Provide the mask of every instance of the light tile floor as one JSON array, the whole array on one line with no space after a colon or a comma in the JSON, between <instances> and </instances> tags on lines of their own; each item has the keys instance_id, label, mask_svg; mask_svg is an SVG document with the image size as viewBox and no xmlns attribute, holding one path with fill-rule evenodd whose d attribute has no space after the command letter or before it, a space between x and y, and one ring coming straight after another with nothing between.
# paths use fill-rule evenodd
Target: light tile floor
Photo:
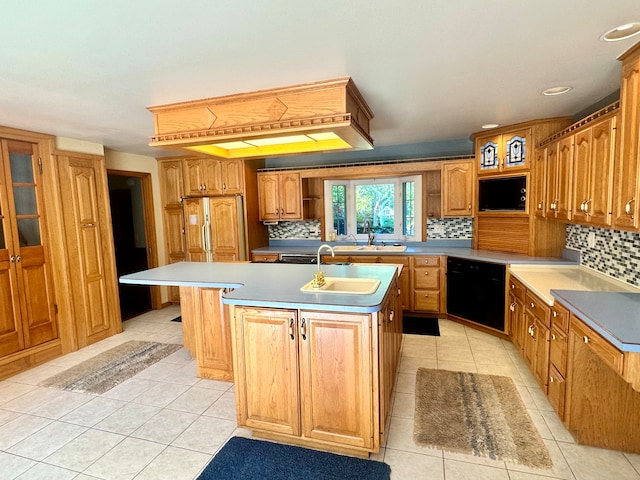
<instances>
[{"instance_id":1,"label":"light tile floor","mask_svg":"<svg viewBox=\"0 0 640 480\"><path fill-rule=\"evenodd\" d=\"M188 480L195 478L231 435L250 436L250 432L236 428L233 383L196 378L194 361L182 349L102 395L72 393L37 386L42 380L120 343L133 339L182 344L181 324L169 321L180 313L176 306L159 311L150 312L125 322L123 333L0 382L0 480L16 479L47 480L85 479ZM392 468L392 479L467 480L541 480L550 478L583 480L600 479L640 480L640 456L576 445L557 417L517 352L510 343L450 321L440 320L441 337L405 335L401 364L396 387L389 438L386 447L372 458L386 461ZM511 376L553 458L553 470L533 470L509 462L495 461L419 447L412 440L415 376L418 367L449 369Z\"/></svg>"}]
</instances>

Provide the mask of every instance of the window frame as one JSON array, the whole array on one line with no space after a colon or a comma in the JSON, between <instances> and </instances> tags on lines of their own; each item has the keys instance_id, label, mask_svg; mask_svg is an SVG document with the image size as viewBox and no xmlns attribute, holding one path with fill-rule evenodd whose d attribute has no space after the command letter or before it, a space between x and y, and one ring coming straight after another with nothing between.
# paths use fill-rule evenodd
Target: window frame
<instances>
[{"instance_id":1,"label":"window frame","mask_svg":"<svg viewBox=\"0 0 640 480\"><path fill-rule=\"evenodd\" d=\"M419 242L423 240L423 227L422 176L421 174L394 177L384 177L349 179L324 179L325 238L329 238L334 228L332 187L336 185L342 185L346 187L346 232L344 240L353 237L349 235L354 235L358 241L367 241L368 237L366 233L357 234L355 202L355 186L388 183L394 183L394 231L400 233L388 234L376 234L376 240L393 241L415 241ZM403 184L407 182L414 182L414 235L403 235L404 215L404 191Z\"/></svg>"}]
</instances>

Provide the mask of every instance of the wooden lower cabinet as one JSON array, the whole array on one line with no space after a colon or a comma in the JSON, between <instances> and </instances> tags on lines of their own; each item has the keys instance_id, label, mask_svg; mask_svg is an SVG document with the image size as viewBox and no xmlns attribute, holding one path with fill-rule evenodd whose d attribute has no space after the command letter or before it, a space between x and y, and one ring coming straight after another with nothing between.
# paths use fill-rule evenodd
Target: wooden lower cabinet
<instances>
[{"instance_id":1,"label":"wooden lower cabinet","mask_svg":"<svg viewBox=\"0 0 640 480\"><path fill-rule=\"evenodd\" d=\"M638 366L637 353L619 351L596 333L579 318L572 314L569 338L569 356L567 382L565 423L578 443L633 453L640 453L640 392L623 378L622 373L631 373L632 365Z\"/></svg>"},{"instance_id":2,"label":"wooden lower cabinet","mask_svg":"<svg viewBox=\"0 0 640 480\"><path fill-rule=\"evenodd\" d=\"M237 416L239 426L252 429L257 436L338 452L361 456L378 451L388 414L399 356L401 337L401 316L397 317L397 288L390 288L383 309L375 314L358 314L256 307L231 307Z\"/></svg>"},{"instance_id":3,"label":"wooden lower cabinet","mask_svg":"<svg viewBox=\"0 0 640 480\"><path fill-rule=\"evenodd\" d=\"M412 280L412 287L413 297L412 310L417 312L434 313L440 313L444 312L445 296L441 293L445 285L443 267L442 269L443 260L438 256L418 256L413 257Z\"/></svg>"},{"instance_id":4,"label":"wooden lower cabinet","mask_svg":"<svg viewBox=\"0 0 640 480\"><path fill-rule=\"evenodd\" d=\"M183 331L184 345L196 359L198 377L204 378L233 381L233 365L231 345L231 338L228 306L222 304L222 298L226 290L217 288L180 287L180 301Z\"/></svg>"}]
</instances>

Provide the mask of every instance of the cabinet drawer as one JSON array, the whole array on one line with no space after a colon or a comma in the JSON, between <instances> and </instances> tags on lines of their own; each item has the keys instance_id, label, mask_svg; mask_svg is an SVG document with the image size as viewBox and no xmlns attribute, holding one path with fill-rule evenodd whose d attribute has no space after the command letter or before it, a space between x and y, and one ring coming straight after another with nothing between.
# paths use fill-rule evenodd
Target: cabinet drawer
<instances>
[{"instance_id":1,"label":"cabinet drawer","mask_svg":"<svg viewBox=\"0 0 640 480\"><path fill-rule=\"evenodd\" d=\"M328 264L337 263L349 263L353 261L357 261L357 258L351 257L347 255L337 255L333 256L329 255L321 255L321 262Z\"/></svg>"},{"instance_id":2,"label":"cabinet drawer","mask_svg":"<svg viewBox=\"0 0 640 480\"><path fill-rule=\"evenodd\" d=\"M549 371L548 388L548 399L562 420L564 418L566 385L565 378L552 365Z\"/></svg>"},{"instance_id":3,"label":"cabinet drawer","mask_svg":"<svg viewBox=\"0 0 640 480\"><path fill-rule=\"evenodd\" d=\"M436 256L415 256L414 259L414 267L423 266L440 266L440 257Z\"/></svg>"},{"instance_id":4,"label":"cabinet drawer","mask_svg":"<svg viewBox=\"0 0 640 480\"><path fill-rule=\"evenodd\" d=\"M561 375L565 376L566 372L568 349L568 338L566 333L555 325L553 325L551 329L550 342L550 361L555 367Z\"/></svg>"},{"instance_id":5,"label":"cabinet drawer","mask_svg":"<svg viewBox=\"0 0 640 480\"><path fill-rule=\"evenodd\" d=\"M377 257L380 263L391 264L401 264L406 267L410 266L409 265L409 258L410 257L406 256L385 255Z\"/></svg>"},{"instance_id":6,"label":"cabinet drawer","mask_svg":"<svg viewBox=\"0 0 640 480\"><path fill-rule=\"evenodd\" d=\"M277 254L252 254L252 261L255 262L274 262L278 259L279 255Z\"/></svg>"},{"instance_id":7,"label":"cabinet drawer","mask_svg":"<svg viewBox=\"0 0 640 480\"><path fill-rule=\"evenodd\" d=\"M414 310L419 311L423 311L438 312L440 303L440 293L436 291L420 291L416 290L414 293Z\"/></svg>"},{"instance_id":8,"label":"cabinet drawer","mask_svg":"<svg viewBox=\"0 0 640 480\"><path fill-rule=\"evenodd\" d=\"M511 293L517 298L523 302L525 301L526 287L518 280L512 276L509 277L508 287Z\"/></svg>"},{"instance_id":9,"label":"cabinet drawer","mask_svg":"<svg viewBox=\"0 0 640 480\"><path fill-rule=\"evenodd\" d=\"M606 363L614 370L622 376L623 371L624 359L624 354L616 348L577 317L571 314L571 332L577 336L576 341L580 341L586 344Z\"/></svg>"},{"instance_id":10,"label":"cabinet drawer","mask_svg":"<svg viewBox=\"0 0 640 480\"><path fill-rule=\"evenodd\" d=\"M414 289L434 289L436 290L440 288L440 267L415 267L414 270Z\"/></svg>"},{"instance_id":11,"label":"cabinet drawer","mask_svg":"<svg viewBox=\"0 0 640 480\"><path fill-rule=\"evenodd\" d=\"M525 297L525 308L531 312L540 321L548 327L550 327L550 315L551 307L544 302L535 295L528 291L527 290Z\"/></svg>"},{"instance_id":12,"label":"cabinet drawer","mask_svg":"<svg viewBox=\"0 0 640 480\"><path fill-rule=\"evenodd\" d=\"M569 329L569 312L563 305L555 303L551 308L551 319L552 325L557 327L563 331L563 332L567 333Z\"/></svg>"}]
</instances>

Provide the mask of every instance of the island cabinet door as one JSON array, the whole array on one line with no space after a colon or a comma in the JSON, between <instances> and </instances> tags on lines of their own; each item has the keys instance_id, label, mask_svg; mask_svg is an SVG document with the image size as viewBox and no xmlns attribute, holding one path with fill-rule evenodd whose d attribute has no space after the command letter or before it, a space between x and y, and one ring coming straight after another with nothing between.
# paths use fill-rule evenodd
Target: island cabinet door
<instances>
[{"instance_id":1,"label":"island cabinet door","mask_svg":"<svg viewBox=\"0 0 640 480\"><path fill-rule=\"evenodd\" d=\"M236 360L237 364L236 379L238 418L239 425L247 428L298 436L300 435L300 398L298 386L297 326L297 311L283 309L235 308L235 322Z\"/></svg>"},{"instance_id":2,"label":"island cabinet door","mask_svg":"<svg viewBox=\"0 0 640 480\"><path fill-rule=\"evenodd\" d=\"M371 315L342 314L301 311L299 321L301 380L301 390L303 409L303 436L334 443L371 449L373 445L373 422L378 420L372 417L374 396L372 364Z\"/></svg>"}]
</instances>

